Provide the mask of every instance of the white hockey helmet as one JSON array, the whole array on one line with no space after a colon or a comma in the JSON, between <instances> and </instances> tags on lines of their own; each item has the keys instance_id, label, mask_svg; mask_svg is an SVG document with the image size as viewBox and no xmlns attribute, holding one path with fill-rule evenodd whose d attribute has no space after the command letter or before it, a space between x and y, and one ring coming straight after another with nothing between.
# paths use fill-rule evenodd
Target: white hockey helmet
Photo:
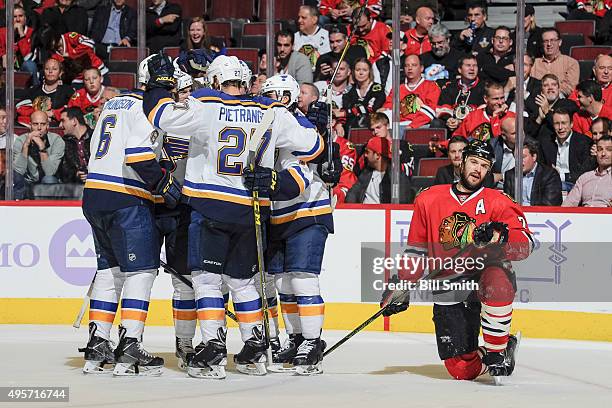
<instances>
[{"instance_id":1,"label":"white hockey helmet","mask_svg":"<svg viewBox=\"0 0 612 408\"><path fill-rule=\"evenodd\" d=\"M149 60L153 58L156 54L152 54L141 61L138 67L137 77L139 85L145 85L149 82L150 76L148 68L148 64Z\"/></svg>"},{"instance_id":2,"label":"white hockey helmet","mask_svg":"<svg viewBox=\"0 0 612 408\"><path fill-rule=\"evenodd\" d=\"M227 81L236 80L242 81L242 66L239 59L234 56L230 56L220 55L211 62L207 70L207 79L210 84L214 84L214 78L216 77L219 84L220 85Z\"/></svg>"},{"instance_id":3,"label":"white hockey helmet","mask_svg":"<svg viewBox=\"0 0 612 408\"><path fill-rule=\"evenodd\" d=\"M261 89L261 94L264 95L269 92L275 91L279 97L285 94L285 92L289 92L290 96L290 100L286 106L290 106L298 102L298 98L300 94L300 86L296 80L291 75L285 74L277 74L267 79Z\"/></svg>"},{"instance_id":4,"label":"white hockey helmet","mask_svg":"<svg viewBox=\"0 0 612 408\"><path fill-rule=\"evenodd\" d=\"M243 85L247 88L247 92L250 87L252 72L248 65L242 60L239 60L240 63L242 67L242 79Z\"/></svg>"},{"instance_id":5,"label":"white hockey helmet","mask_svg":"<svg viewBox=\"0 0 612 408\"><path fill-rule=\"evenodd\" d=\"M180 90L193 85L193 80L191 76L185 72L181 70L178 64L177 59L173 60L173 64L175 71L173 77L177 80L177 84L176 89Z\"/></svg>"}]
</instances>

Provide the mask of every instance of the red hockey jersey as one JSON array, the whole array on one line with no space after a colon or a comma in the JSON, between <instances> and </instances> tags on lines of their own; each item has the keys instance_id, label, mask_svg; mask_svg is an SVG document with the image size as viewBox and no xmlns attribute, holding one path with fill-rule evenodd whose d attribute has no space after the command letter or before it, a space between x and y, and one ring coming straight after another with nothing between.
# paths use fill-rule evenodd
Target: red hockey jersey
<instances>
[{"instance_id":1,"label":"red hockey jersey","mask_svg":"<svg viewBox=\"0 0 612 408\"><path fill-rule=\"evenodd\" d=\"M416 84L418 85L409 87L404 83L400 88L400 121L411 121L409 128L418 128L431 122L436 116L437 103L440 96L441 91L437 84L433 81L428 81L423 78ZM388 96L382 108L392 109L393 89Z\"/></svg>"},{"instance_id":2,"label":"red hockey jersey","mask_svg":"<svg viewBox=\"0 0 612 408\"><path fill-rule=\"evenodd\" d=\"M588 137L592 137L591 126L592 122L599 117L608 118L606 119L612 120L612 105L603 105L599 113L596 117L591 117L586 111L580 110L574 114L573 119L573 125L572 129L577 132L587 135Z\"/></svg>"},{"instance_id":3,"label":"red hockey jersey","mask_svg":"<svg viewBox=\"0 0 612 408\"><path fill-rule=\"evenodd\" d=\"M604 104L612 107L612 86L609 85L611 84L606 84L608 85L602 86L602 101ZM578 101L577 90L573 89L575 90L569 95L568 99L572 100L578 104L580 103Z\"/></svg>"},{"instance_id":4,"label":"red hockey jersey","mask_svg":"<svg viewBox=\"0 0 612 408\"><path fill-rule=\"evenodd\" d=\"M336 195L339 203L344 202L348 191L355 183L357 181L357 177L354 172L353 168L357 159L357 153L354 145L343 137L337 137L335 141L340 147L340 154L343 167L339 183L333 189L333 194Z\"/></svg>"},{"instance_id":5,"label":"red hockey jersey","mask_svg":"<svg viewBox=\"0 0 612 408\"><path fill-rule=\"evenodd\" d=\"M91 39L85 36L75 32L71 32L62 34L61 38L63 47L63 54L55 53L50 57L62 62L66 59L78 59L84 57L88 57L90 66L98 69L102 75L108 74L108 69L100 58L94 53L94 41ZM82 73L72 82L83 82Z\"/></svg>"},{"instance_id":6,"label":"red hockey jersey","mask_svg":"<svg viewBox=\"0 0 612 408\"><path fill-rule=\"evenodd\" d=\"M379 21L373 21L371 31L364 36L358 36L356 35L351 38L351 43L352 45L356 44L364 47L368 58L371 63L373 63L381 56L383 52L389 53L389 40L386 35L391 31L390 27ZM350 34L350 28L349 31L349 36Z\"/></svg>"},{"instance_id":7,"label":"red hockey jersey","mask_svg":"<svg viewBox=\"0 0 612 408\"><path fill-rule=\"evenodd\" d=\"M88 113L93 111L93 109L101 104L102 100L101 98L104 91L105 87L102 85L97 95L93 96L88 94L85 88L82 88L75 92L69 101L67 105L68 108L72 107L76 107L80 108L83 113Z\"/></svg>"},{"instance_id":8,"label":"red hockey jersey","mask_svg":"<svg viewBox=\"0 0 612 408\"><path fill-rule=\"evenodd\" d=\"M432 49L428 34L423 37L419 37L417 34L416 27L405 32L407 40L407 47L404 52L405 55L421 55L432 50Z\"/></svg>"},{"instance_id":9,"label":"red hockey jersey","mask_svg":"<svg viewBox=\"0 0 612 408\"><path fill-rule=\"evenodd\" d=\"M30 27L26 26L24 29L24 37L18 38L17 32L15 36L16 43L14 45L14 51L17 58L21 58L24 60L30 60L34 58L31 51L32 41L32 37L34 30ZM0 27L0 56L6 55L6 27Z\"/></svg>"},{"instance_id":10,"label":"red hockey jersey","mask_svg":"<svg viewBox=\"0 0 612 408\"><path fill-rule=\"evenodd\" d=\"M453 134L453 136L462 136L468 139L475 139L487 141L493 137L498 137L501 133L501 123L502 119L509 115L512 117L515 116L513 112L507 112L502 116L497 116L489 117L485 108L480 108L470 112Z\"/></svg>"},{"instance_id":11,"label":"red hockey jersey","mask_svg":"<svg viewBox=\"0 0 612 408\"><path fill-rule=\"evenodd\" d=\"M460 250L473 242L473 231L482 223L492 221L505 223L509 227L508 239L503 251L499 256L508 261L525 259L531 251L533 242L524 214L519 205L504 193L498 190L481 187L480 189L468 196L456 194L452 185L445 185L436 185L422 191L416 198L408 238L408 248L405 252L410 256L425 256L438 259L451 258ZM400 270L400 279L414 281L420 278L425 271L421 268L416 270ZM481 250L475 249L466 251L464 258L482 256Z\"/></svg>"}]
</instances>

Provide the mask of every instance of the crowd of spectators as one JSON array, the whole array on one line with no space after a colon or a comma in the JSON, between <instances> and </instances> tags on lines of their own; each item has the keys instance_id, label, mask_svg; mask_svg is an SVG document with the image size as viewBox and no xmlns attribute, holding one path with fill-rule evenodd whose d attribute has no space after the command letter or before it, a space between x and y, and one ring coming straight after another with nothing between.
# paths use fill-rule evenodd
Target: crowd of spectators
<instances>
[{"instance_id":1,"label":"crowd of spectators","mask_svg":"<svg viewBox=\"0 0 612 408\"><path fill-rule=\"evenodd\" d=\"M524 205L612 205L609 137L612 133L612 56L605 52L595 57L591 75L581 75L580 63L563 50L563 35L554 27L538 27L533 5L525 8L525 43L517 44L515 31L507 26L489 27L487 2L467 2L465 12L467 27L453 32L437 18L439 11L437 1L415 1L403 9L400 45L401 86L392 88L392 32L385 12L388 1L368 0L364 10L348 0L306 1L295 17L295 26L285 25L275 34L275 73L290 73L301 85L299 108L305 112L313 101L332 99L333 133L356 152L345 166L349 182L336 192L347 202L380 203L390 202L390 164L392 153L390 127L393 93L400 92L400 129L440 129L446 132L447 140L432 140L425 150L401 141L401 202L410 203L422 185L415 163L421 158L448 157L451 163L438 169L438 174L425 183L447 183L458 180L463 146L473 138L489 141L496 152L493 170L484 185L514 194L514 152L517 131L526 136L522 151L523 196L515 199ZM103 103L121 91L108 85L109 53L114 48L137 46L137 12L122 0L21 0L15 2L15 70L31 74L30 87L16 90L15 125L26 128L15 138L13 163L16 198L31 198L31 186L40 183L83 183L86 178L91 132ZM227 53L226 39L210 35L204 16L185 16L180 5L170 0L148 0L146 15L146 45L151 53L175 46L184 51L203 48L219 53ZM595 8L586 0L570 11L568 18L596 20L598 31L592 39L598 44L611 45L612 10ZM516 96L515 53L518 46L524 46L524 129L516 129ZM268 76L266 50L262 49L253 68L252 92L256 93ZM349 141L354 129L370 129L372 137L355 147ZM6 112L0 109L0 152L5 141ZM6 43L0 42L0 53L6 66ZM6 28L0 28L0 39L5 38ZM2 163L0 177L6 171Z\"/></svg>"}]
</instances>

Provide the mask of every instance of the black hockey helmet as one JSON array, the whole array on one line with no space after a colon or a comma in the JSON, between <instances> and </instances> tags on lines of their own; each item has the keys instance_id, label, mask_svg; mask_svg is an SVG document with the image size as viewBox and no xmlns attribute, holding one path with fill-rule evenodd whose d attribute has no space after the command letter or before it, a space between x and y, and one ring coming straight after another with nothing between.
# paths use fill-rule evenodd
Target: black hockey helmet
<instances>
[{"instance_id":1,"label":"black hockey helmet","mask_svg":"<svg viewBox=\"0 0 612 408\"><path fill-rule=\"evenodd\" d=\"M467 144L463 150L462 155L462 160L464 161L470 156L476 156L487 160L492 163L495 161L495 155L493 149L489 143L485 141L474 139Z\"/></svg>"}]
</instances>

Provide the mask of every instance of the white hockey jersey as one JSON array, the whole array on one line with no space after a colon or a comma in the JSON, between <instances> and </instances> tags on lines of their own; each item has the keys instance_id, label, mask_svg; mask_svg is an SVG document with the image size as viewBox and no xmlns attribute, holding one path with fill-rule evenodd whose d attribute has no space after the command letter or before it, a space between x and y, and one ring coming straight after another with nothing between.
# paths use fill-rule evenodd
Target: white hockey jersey
<instances>
[{"instance_id":1,"label":"white hockey jersey","mask_svg":"<svg viewBox=\"0 0 612 408\"><path fill-rule=\"evenodd\" d=\"M275 118L270 130L265 134L257 154L257 162L264 167L274 167L274 152L276 148L286 149L301 160L308 161L321 153L324 147L323 141L315 130L301 127L291 113L279 103L265 97L233 96L211 89L200 89L193 93L185 107L175 104L166 91L155 89L145 93L145 113L153 125L176 137L190 141L183 193L192 207L209 218L224 222L247 224L252 222L252 203L251 194L243 185L242 170L247 164L249 139L260 122L266 109L275 109ZM270 204L269 197L261 197L262 216L266 217Z\"/></svg>"},{"instance_id":2,"label":"white hockey jersey","mask_svg":"<svg viewBox=\"0 0 612 408\"><path fill-rule=\"evenodd\" d=\"M88 166L87 180L84 187L83 207L101 209L116 209L141 204L143 200L153 203L153 197L144 180L128 164L156 159L155 150L159 134L147 120L143 112L143 105L142 96L136 93L117 96L106 102L98 120L91 139L91 154Z\"/></svg>"},{"instance_id":3,"label":"white hockey jersey","mask_svg":"<svg viewBox=\"0 0 612 408\"><path fill-rule=\"evenodd\" d=\"M270 224L271 239L284 239L290 236L295 232L313 224L321 224L326 226L331 234L333 230L333 223L331 203L327 186L320 178L316 170L316 165L302 163L287 150L279 150L275 165L276 172L287 170L300 186L301 195L291 200L272 202ZM297 113L296 118L301 125L306 128L315 128L302 114Z\"/></svg>"}]
</instances>

